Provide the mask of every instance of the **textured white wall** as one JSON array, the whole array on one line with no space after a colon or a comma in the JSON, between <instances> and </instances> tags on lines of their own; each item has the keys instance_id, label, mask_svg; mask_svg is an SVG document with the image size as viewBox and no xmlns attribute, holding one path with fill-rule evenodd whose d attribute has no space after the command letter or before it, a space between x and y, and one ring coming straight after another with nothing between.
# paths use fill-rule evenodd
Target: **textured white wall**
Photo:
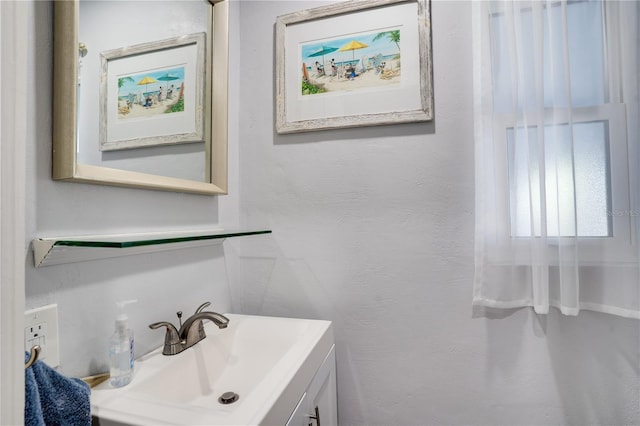
<instances>
[{"instance_id":1,"label":"textured white wall","mask_svg":"<svg viewBox=\"0 0 640 426\"><path fill-rule=\"evenodd\" d=\"M226 241L224 253L220 248L180 251L34 269L27 252L27 308L58 302L60 309L62 342L61 371L77 376L104 371L106 339L112 330L113 300L137 296L141 301L131 313L140 353L162 342L162 333L145 329L148 322L172 318L177 309L188 311L204 299L211 299L217 309L240 312L330 319L336 322L340 420L342 425L493 424L640 424L640 323L587 312L576 318L564 318L554 312L547 318L535 318L526 310L501 318L472 318L470 306L473 268L473 171L470 6L467 2L433 2L433 23L436 118L434 123L345 130L285 136L274 136L273 26L276 16L323 3L282 1L243 1L232 6L231 62L230 103L230 195L217 198L56 182L50 181L51 97L51 4L34 1L28 25L33 37L28 91L31 110L26 180L28 193L27 239L45 235L170 229L223 223L273 227L274 236Z\"/></svg>"},{"instance_id":2,"label":"textured white wall","mask_svg":"<svg viewBox=\"0 0 640 426\"><path fill-rule=\"evenodd\" d=\"M82 376L107 371L107 339L112 332L117 300L135 298L140 302L128 309L131 324L136 336L136 356L141 355L162 344L164 332L150 329L146 325L161 320L177 322L175 312L181 309L187 316L203 301L212 300L212 309L225 312L230 310L230 299L223 246L209 247L39 268L34 268L31 251L25 252L27 309L57 302L59 308L61 344L60 371L71 376ZM31 4L28 24L33 42L27 47L31 60L28 92L30 109L27 155L27 242L36 237L128 232L160 231L212 226L234 227L238 223L237 166L237 146L229 146L230 190L232 195L216 197L59 182L51 181L51 141L52 3L36 1ZM237 140L237 117L231 120L230 136ZM238 111L237 101L232 97L230 109ZM239 59L232 53L231 62L236 63ZM237 20L237 7L231 10ZM232 81L232 87L237 87L238 82Z\"/></svg>"},{"instance_id":3,"label":"textured white wall","mask_svg":"<svg viewBox=\"0 0 640 426\"><path fill-rule=\"evenodd\" d=\"M577 318L560 317L555 311L547 317L536 318L526 309L504 316L472 318L474 203L471 22L470 2L436 1L432 4L435 110L434 123L352 129L282 136L274 135L274 24L276 16L326 3L303 1L244 1L240 2L240 38L235 49L240 48L240 178L242 222L246 224L273 228L272 238L230 241L226 249L234 310L248 313L333 319L337 343L339 418L342 425L495 424L640 424L640 322L585 311Z\"/></svg>"}]
</instances>

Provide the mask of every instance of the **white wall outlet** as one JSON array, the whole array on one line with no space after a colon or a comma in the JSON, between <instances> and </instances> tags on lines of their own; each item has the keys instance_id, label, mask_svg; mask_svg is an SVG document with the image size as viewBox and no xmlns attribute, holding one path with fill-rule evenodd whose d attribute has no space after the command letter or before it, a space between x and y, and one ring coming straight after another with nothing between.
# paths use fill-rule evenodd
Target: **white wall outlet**
<instances>
[{"instance_id":1,"label":"white wall outlet","mask_svg":"<svg viewBox=\"0 0 640 426\"><path fill-rule=\"evenodd\" d=\"M25 351L29 352L34 345L40 345L41 351L38 360L41 360L51 367L57 367L59 364L59 348L58 325L58 311L57 304L53 304L31 310L25 311Z\"/></svg>"}]
</instances>

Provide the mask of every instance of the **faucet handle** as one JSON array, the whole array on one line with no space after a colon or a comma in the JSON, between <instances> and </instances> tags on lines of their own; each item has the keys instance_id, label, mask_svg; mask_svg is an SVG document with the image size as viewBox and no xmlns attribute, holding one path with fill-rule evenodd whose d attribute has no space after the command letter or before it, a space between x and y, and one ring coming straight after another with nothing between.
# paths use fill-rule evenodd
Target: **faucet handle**
<instances>
[{"instance_id":1,"label":"faucet handle","mask_svg":"<svg viewBox=\"0 0 640 426\"><path fill-rule=\"evenodd\" d=\"M149 328L154 329L159 328L163 326L166 327L166 331L163 352L161 352L165 355L174 355L180 352L182 343L179 334L174 325L168 322L163 321L149 324Z\"/></svg>"},{"instance_id":2,"label":"faucet handle","mask_svg":"<svg viewBox=\"0 0 640 426\"><path fill-rule=\"evenodd\" d=\"M201 312L207 307L211 305L211 302L205 302L196 309L195 313L199 313Z\"/></svg>"},{"instance_id":3,"label":"faucet handle","mask_svg":"<svg viewBox=\"0 0 640 426\"><path fill-rule=\"evenodd\" d=\"M205 338L206 334L204 330L204 325L202 321L199 321L198 327L198 331L199 339L201 340ZM195 313L197 314L201 312L207 307L211 305L211 303L207 301L201 305L197 308Z\"/></svg>"},{"instance_id":4,"label":"faucet handle","mask_svg":"<svg viewBox=\"0 0 640 426\"><path fill-rule=\"evenodd\" d=\"M204 325L201 320L200 322L199 320L198 329L198 336L200 340L204 339L207 335L204 331ZM198 314L204 310L207 306L211 305L211 302L204 302L202 305L198 306L198 309L196 309L196 314Z\"/></svg>"}]
</instances>

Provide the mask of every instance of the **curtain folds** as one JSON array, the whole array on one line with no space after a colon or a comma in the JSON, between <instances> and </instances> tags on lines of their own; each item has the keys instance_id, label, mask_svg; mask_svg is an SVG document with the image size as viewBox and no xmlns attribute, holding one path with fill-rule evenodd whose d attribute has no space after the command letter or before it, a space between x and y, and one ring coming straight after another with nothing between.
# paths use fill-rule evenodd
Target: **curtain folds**
<instances>
[{"instance_id":1,"label":"curtain folds","mask_svg":"<svg viewBox=\"0 0 640 426\"><path fill-rule=\"evenodd\" d=\"M476 176L476 264L473 305L500 308L533 307L537 313L546 314L553 305L567 315L576 315L583 309L640 319L640 238L639 124L640 2L507 0L473 2L475 156Z\"/></svg>"}]
</instances>

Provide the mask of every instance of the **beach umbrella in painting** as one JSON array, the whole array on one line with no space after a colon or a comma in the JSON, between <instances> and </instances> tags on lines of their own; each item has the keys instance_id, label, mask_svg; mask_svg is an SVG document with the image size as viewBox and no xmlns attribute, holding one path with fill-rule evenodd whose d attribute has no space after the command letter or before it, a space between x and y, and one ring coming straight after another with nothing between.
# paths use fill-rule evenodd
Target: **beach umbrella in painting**
<instances>
[{"instance_id":1,"label":"beach umbrella in painting","mask_svg":"<svg viewBox=\"0 0 640 426\"><path fill-rule=\"evenodd\" d=\"M148 84L151 84L156 82L158 81L152 78L153 77L146 76L138 82L137 85L145 85L145 91L148 92Z\"/></svg>"},{"instance_id":2,"label":"beach umbrella in painting","mask_svg":"<svg viewBox=\"0 0 640 426\"><path fill-rule=\"evenodd\" d=\"M171 74L170 73L166 73L157 79L157 80L162 81L171 81L179 79L179 77Z\"/></svg>"},{"instance_id":3,"label":"beach umbrella in painting","mask_svg":"<svg viewBox=\"0 0 640 426\"><path fill-rule=\"evenodd\" d=\"M158 78L157 80L162 81L168 82L169 81L178 80L180 77L173 75L169 73L165 73L165 74ZM169 94L168 89L167 87L167 91L166 92L168 96Z\"/></svg>"},{"instance_id":4,"label":"beach umbrella in painting","mask_svg":"<svg viewBox=\"0 0 640 426\"><path fill-rule=\"evenodd\" d=\"M335 51L339 49L335 47L324 46L320 46L322 47L317 51L307 56L311 57L315 57L322 56L323 67L325 67L324 55Z\"/></svg>"},{"instance_id":5,"label":"beach umbrella in painting","mask_svg":"<svg viewBox=\"0 0 640 426\"><path fill-rule=\"evenodd\" d=\"M353 40L348 43L340 48L338 50L342 52L351 50L352 52L352 61L355 60L355 50L368 47L368 45L364 43L360 42L356 40Z\"/></svg>"}]
</instances>

